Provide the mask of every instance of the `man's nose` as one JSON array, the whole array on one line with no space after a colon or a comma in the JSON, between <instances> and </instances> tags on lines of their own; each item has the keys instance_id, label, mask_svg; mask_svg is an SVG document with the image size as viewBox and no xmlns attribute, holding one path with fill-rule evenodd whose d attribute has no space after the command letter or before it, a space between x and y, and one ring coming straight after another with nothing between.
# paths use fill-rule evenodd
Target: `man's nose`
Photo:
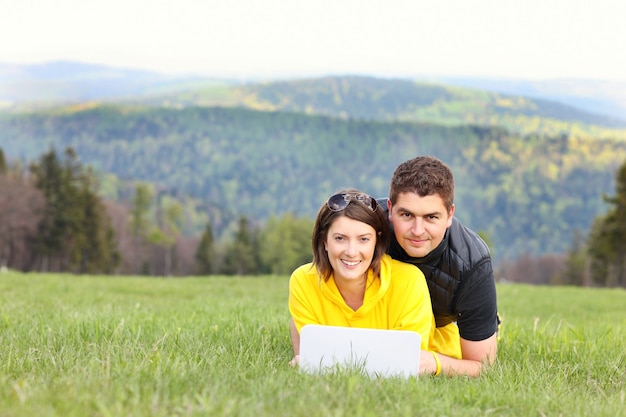
<instances>
[{"instance_id":1,"label":"man's nose","mask_svg":"<svg viewBox=\"0 0 626 417\"><path fill-rule=\"evenodd\" d=\"M423 234L425 230L424 228L424 224L423 219L416 217L414 221L412 226L411 231L415 236L418 236Z\"/></svg>"}]
</instances>

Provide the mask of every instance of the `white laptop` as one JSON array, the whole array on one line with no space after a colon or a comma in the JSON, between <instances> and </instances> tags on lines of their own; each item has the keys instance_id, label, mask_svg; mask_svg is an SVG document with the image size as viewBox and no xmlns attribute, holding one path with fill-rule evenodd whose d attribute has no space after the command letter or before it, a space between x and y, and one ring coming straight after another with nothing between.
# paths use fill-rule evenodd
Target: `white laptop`
<instances>
[{"instance_id":1,"label":"white laptop","mask_svg":"<svg viewBox=\"0 0 626 417\"><path fill-rule=\"evenodd\" d=\"M421 337L419 333L413 331L399 330L387 330L318 325L309 324L302 327L300 334L300 352L299 365L302 370L311 373L344 369L358 369L371 376L418 376L421 347Z\"/></svg>"}]
</instances>

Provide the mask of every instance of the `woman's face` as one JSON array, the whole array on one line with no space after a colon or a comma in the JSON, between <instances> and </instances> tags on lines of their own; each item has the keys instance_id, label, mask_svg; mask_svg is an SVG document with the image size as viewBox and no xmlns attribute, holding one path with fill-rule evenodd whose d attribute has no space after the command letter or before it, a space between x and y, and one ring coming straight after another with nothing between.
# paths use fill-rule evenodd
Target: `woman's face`
<instances>
[{"instance_id":1,"label":"woman's face","mask_svg":"<svg viewBox=\"0 0 626 417\"><path fill-rule=\"evenodd\" d=\"M343 216L339 216L334 220L329 229L327 237L325 242L325 246L334 275L335 281L366 279L368 270L371 264L375 250L377 235L375 229L368 224Z\"/></svg>"}]
</instances>

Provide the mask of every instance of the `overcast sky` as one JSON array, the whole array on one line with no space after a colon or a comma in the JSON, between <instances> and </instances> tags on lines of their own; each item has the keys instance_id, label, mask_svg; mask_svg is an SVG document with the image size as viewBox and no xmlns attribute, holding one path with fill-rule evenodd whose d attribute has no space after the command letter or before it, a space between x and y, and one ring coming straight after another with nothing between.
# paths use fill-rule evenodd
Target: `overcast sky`
<instances>
[{"instance_id":1,"label":"overcast sky","mask_svg":"<svg viewBox=\"0 0 626 417\"><path fill-rule=\"evenodd\" d=\"M74 60L124 67L149 69L169 73L198 73L206 75L234 76L357 73L390 76L479 76L534 79L575 78L626 80L626 0L385 0L53 0L0 0L0 63L31 63L55 60Z\"/></svg>"}]
</instances>

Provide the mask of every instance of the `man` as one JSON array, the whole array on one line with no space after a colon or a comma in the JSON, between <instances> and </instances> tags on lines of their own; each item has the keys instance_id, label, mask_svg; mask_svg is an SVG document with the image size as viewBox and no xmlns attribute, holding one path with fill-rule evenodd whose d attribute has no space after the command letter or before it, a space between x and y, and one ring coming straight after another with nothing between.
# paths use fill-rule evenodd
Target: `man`
<instances>
[{"instance_id":1,"label":"man","mask_svg":"<svg viewBox=\"0 0 626 417\"><path fill-rule=\"evenodd\" d=\"M427 280L437 327L443 339L460 338L461 359L440 355L423 353L429 360L424 363L422 372L438 373L438 369L448 375L478 376L486 365L493 363L496 358L498 319L495 283L490 254L487 246L477 234L462 225L454 216L454 178L449 168L435 157L421 156L402 163L396 169L391 180L389 197L386 203L389 219L394 231L388 252L393 258L414 264L422 270ZM458 330L459 337L453 334ZM383 199L381 207L386 206Z\"/></svg>"}]
</instances>

